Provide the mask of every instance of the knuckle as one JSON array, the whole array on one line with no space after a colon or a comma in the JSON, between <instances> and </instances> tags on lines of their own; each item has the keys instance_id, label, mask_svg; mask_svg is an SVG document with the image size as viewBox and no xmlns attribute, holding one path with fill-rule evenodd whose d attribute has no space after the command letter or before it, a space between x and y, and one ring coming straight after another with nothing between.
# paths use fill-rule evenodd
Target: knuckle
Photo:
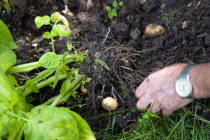
<instances>
[{"instance_id":1,"label":"knuckle","mask_svg":"<svg viewBox=\"0 0 210 140\"><path fill-rule=\"evenodd\" d=\"M148 85L150 83L151 79L151 75L150 75L145 79L144 83L145 81Z\"/></svg>"}]
</instances>

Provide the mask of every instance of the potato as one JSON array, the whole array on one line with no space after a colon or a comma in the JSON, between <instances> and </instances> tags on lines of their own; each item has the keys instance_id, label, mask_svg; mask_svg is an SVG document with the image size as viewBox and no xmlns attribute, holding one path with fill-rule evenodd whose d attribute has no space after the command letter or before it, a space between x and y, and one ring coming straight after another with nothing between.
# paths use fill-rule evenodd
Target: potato
<instances>
[{"instance_id":1,"label":"potato","mask_svg":"<svg viewBox=\"0 0 210 140\"><path fill-rule=\"evenodd\" d=\"M164 27L160 26L162 25L154 24L151 24L147 25L147 26L144 32L144 34L149 38L153 38L161 35L166 32L165 31Z\"/></svg>"},{"instance_id":2,"label":"potato","mask_svg":"<svg viewBox=\"0 0 210 140\"><path fill-rule=\"evenodd\" d=\"M83 87L85 86L83 85L79 87L81 88L80 89L82 93L87 93L88 92L87 88Z\"/></svg>"},{"instance_id":3,"label":"potato","mask_svg":"<svg viewBox=\"0 0 210 140\"><path fill-rule=\"evenodd\" d=\"M118 106L118 104L117 100L112 97L107 97L104 99L103 100L101 104L104 109L111 111L111 110L115 110Z\"/></svg>"}]
</instances>

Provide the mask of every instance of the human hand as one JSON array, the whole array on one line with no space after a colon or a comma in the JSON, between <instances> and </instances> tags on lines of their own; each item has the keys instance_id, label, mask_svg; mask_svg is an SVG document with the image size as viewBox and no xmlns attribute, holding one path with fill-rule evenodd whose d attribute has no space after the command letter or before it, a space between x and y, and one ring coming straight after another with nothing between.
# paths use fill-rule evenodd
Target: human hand
<instances>
[{"instance_id":1,"label":"human hand","mask_svg":"<svg viewBox=\"0 0 210 140\"><path fill-rule=\"evenodd\" d=\"M162 109L162 113L164 116L168 116L173 114L173 112L182 107L185 106L191 102L192 102L192 99L183 98L178 95L175 88L175 84L177 80L178 77L183 69L187 64L177 64L167 67L149 75L140 85L136 90L135 95L138 99L137 106L140 110L144 110L149 109L154 113L159 113Z\"/></svg>"}]
</instances>

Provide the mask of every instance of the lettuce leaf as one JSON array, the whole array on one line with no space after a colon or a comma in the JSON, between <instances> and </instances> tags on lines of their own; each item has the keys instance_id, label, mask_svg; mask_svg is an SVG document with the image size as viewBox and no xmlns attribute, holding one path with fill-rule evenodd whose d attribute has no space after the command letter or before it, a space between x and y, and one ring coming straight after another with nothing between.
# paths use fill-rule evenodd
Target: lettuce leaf
<instances>
[{"instance_id":1,"label":"lettuce leaf","mask_svg":"<svg viewBox=\"0 0 210 140\"><path fill-rule=\"evenodd\" d=\"M62 107L63 111L64 110L73 116L73 117L77 122L78 125L77 128L79 132L79 134L80 140L96 140L96 139L90 127L86 121L78 114L77 113Z\"/></svg>"},{"instance_id":2,"label":"lettuce leaf","mask_svg":"<svg viewBox=\"0 0 210 140\"><path fill-rule=\"evenodd\" d=\"M0 115L4 113L9 110L10 111L12 111L14 106L17 102L18 98L18 94L12 89L8 80L5 74L1 68L0 66L0 90L1 88L0 93Z\"/></svg>"},{"instance_id":3,"label":"lettuce leaf","mask_svg":"<svg viewBox=\"0 0 210 140\"><path fill-rule=\"evenodd\" d=\"M0 54L4 52L12 49L19 48L15 43L11 34L8 28L0 18L0 28L1 26L0 31Z\"/></svg>"},{"instance_id":4,"label":"lettuce leaf","mask_svg":"<svg viewBox=\"0 0 210 140\"><path fill-rule=\"evenodd\" d=\"M24 136L25 140L74 140L80 140L79 137L79 133L77 127L77 122L71 114L60 108L44 105L39 105L41 106L37 106L30 111L32 112L27 113L27 118L29 121L25 123L23 128L24 130Z\"/></svg>"}]
</instances>

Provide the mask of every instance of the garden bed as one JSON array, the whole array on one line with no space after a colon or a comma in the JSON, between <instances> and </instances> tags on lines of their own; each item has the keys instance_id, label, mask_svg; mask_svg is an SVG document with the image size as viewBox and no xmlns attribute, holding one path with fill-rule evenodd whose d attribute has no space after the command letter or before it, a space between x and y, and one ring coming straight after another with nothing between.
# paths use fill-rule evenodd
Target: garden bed
<instances>
[{"instance_id":1,"label":"garden bed","mask_svg":"<svg viewBox=\"0 0 210 140\"><path fill-rule=\"evenodd\" d=\"M35 0L22 1L16 0L17 2L13 10L9 15L3 11L1 13L1 18L8 26L14 38L20 49L16 50L19 65L20 64L38 60L41 55L51 49L49 42L41 37L43 33L50 29L46 26L41 30L36 28L34 22L35 16L40 16L49 15L57 11L64 14L70 23L73 34L67 38L60 37L55 43L57 53L64 53L66 42L71 41L75 50L86 52L84 51L88 50L88 56L86 60L78 66L83 74L93 79L86 86L88 89L88 94L78 93L78 97L69 99L63 106L69 107L80 114L86 119L93 130L99 138L102 138L106 128L113 128L112 133L118 134L131 128L125 129L126 127L137 123L141 113L135 108L136 100L134 92L137 87L150 73L175 63L189 62L200 63L210 62L210 1L206 0L199 1L183 0L179 0L175 1L171 0L148 0L142 4L136 0L122 0L124 4L116 9L118 16L110 20L106 11L106 6L112 6L113 0L102 1L98 0L94 0L91 7L87 9L86 1L80 0L76 1L44 0L43 1ZM35 99L32 103L37 105L44 102L59 92L59 85L53 92L50 86L40 90L40 94L32 94ZM147 38L144 34L145 27L152 22L163 26L166 31L163 35L155 38ZM101 107L101 101L108 96L115 97L118 101L119 105L117 110L109 112ZM96 61L97 58L103 60L108 66L110 70L106 69ZM201 109L200 114L210 120L207 109ZM26 75L30 77L39 70L35 70ZM202 100L201 102L207 107L210 107L207 101ZM65 4L68 7L65 12ZM70 12L65 13L68 9ZM24 80L21 76L19 77Z\"/></svg>"}]
</instances>

